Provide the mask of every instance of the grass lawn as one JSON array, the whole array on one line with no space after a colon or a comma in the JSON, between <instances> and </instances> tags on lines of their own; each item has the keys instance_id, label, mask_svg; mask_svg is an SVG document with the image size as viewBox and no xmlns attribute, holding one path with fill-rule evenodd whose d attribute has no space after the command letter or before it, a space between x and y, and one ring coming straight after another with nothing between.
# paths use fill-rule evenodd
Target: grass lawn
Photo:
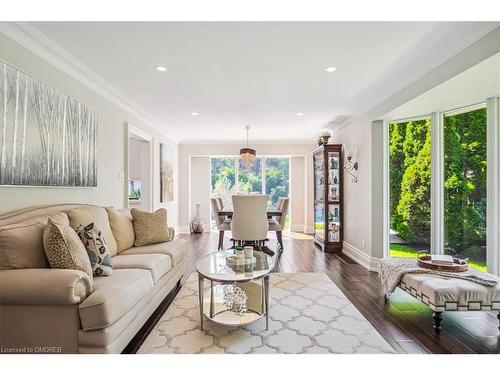
<instances>
[{"instance_id":1,"label":"grass lawn","mask_svg":"<svg viewBox=\"0 0 500 375\"><path fill-rule=\"evenodd\" d=\"M391 243L390 246L390 255L396 257L402 257L415 258L417 253L418 249L414 249L403 244L399 244ZM480 271L487 272L487 267L485 263L482 263L473 261L469 261L469 266L476 269Z\"/></svg>"}]
</instances>

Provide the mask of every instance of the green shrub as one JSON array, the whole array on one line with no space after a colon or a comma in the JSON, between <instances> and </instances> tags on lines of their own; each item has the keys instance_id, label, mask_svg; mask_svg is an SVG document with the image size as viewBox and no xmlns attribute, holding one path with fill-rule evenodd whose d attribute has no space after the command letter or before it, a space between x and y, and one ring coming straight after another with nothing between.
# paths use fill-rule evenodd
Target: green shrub
<instances>
[{"instance_id":1,"label":"green shrub","mask_svg":"<svg viewBox=\"0 0 500 375\"><path fill-rule=\"evenodd\" d=\"M420 120L401 124L400 125L405 128L405 139L403 143L404 159L402 162L403 170L391 170L391 179L393 174L402 173L399 194L399 200L393 215L393 227L398 233L400 237L408 241L425 244L430 243L430 192L431 172L430 168L431 148L430 120Z\"/></svg>"}]
</instances>

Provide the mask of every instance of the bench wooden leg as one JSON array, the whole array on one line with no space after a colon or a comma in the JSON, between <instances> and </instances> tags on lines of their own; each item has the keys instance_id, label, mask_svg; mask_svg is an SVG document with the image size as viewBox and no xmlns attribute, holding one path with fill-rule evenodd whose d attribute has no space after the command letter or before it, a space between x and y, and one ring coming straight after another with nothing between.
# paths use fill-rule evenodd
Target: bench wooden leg
<instances>
[{"instance_id":1,"label":"bench wooden leg","mask_svg":"<svg viewBox=\"0 0 500 375\"><path fill-rule=\"evenodd\" d=\"M500 310L497 316L497 317L499 321L499 327L498 327L500 331Z\"/></svg>"},{"instance_id":2,"label":"bench wooden leg","mask_svg":"<svg viewBox=\"0 0 500 375\"><path fill-rule=\"evenodd\" d=\"M433 326L434 329L438 334L441 330L442 312L433 312L434 325Z\"/></svg>"}]
</instances>

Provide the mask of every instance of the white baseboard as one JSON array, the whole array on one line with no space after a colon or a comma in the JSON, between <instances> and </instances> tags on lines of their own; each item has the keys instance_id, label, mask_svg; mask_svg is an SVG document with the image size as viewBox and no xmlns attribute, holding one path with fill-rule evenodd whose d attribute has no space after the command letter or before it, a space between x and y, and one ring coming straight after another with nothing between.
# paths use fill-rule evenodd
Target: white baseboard
<instances>
[{"instance_id":1,"label":"white baseboard","mask_svg":"<svg viewBox=\"0 0 500 375\"><path fill-rule=\"evenodd\" d=\"M191 234L190 227L191 226L179 226L178 229L178 233L181 234ZM205 227L204 232L211 232L211 230L210 228L206 228Z\"/></svg>"},{"instance_id":2,"label":"white baseboard","mask_svg":"<svg viewBox=\"0 0 500 375\"><path fill-rule=\"evenodd\" d=\"M296 224L298 225L291 225L290 227L290 231L293 232L305 232L305 226L300 224Z\"/></svg>"},{"instance_id":3,"label":"white baseboard","mask_svg":"<svg viewBox=\"0 0 500 375\"><path fill-rule=\"evenodd\" d=\"M190 227L188 226L179 226L178 229L179 234L190 234Z\"/></svg>"},{"instance_id":4,"label":"white baseboard","mask_svg":"<svg viewBox=\"0 0 500 375\"><path fill-rule=\"evenodd\" d=\"M315 232L314 233L314 229L313 227L309 227L305 226L304 228L304 232L305 234L309 234L313 235Z\"/></svg>"},{"instance_id":5,"label":"white baseboard","mask_svg":"<svg viewBox=\"0 0 500 375\"><path fill-rule=\"evenodd\" d=\"M361 265L365 268L371 271L378 272L378 267L379 259L372 257L356 247L349 243L343 240L343 253Z\"/></svg>"}]
</instances>

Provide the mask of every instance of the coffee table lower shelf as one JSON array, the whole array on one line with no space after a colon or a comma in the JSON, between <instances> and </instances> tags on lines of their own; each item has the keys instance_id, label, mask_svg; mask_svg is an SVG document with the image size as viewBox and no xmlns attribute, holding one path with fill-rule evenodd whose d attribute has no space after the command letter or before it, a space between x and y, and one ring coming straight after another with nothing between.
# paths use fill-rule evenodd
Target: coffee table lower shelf
<instances>
[{"instance_id":1,"label":"coffee table lower shelf","mask_svg":"<svg viewBox=\"0 0 500 375\"><path fill-rule=\"evenodd\" d=\"M266 316L266 330L268 327L268 301L266 298L266 283L268 283L264 276L263 280L246 282L240 282L235 284L246 293L248 298L247 303L247 310L244 314L240 315L228 309L223 303L224 293L224 287L228 283L216 283L210 280L210 287L203 289L203 298L202 307L200 310L201 328L203 331L203 319L205 318L215 323L230 327L240 327L248 325Z\"/></svg>"}]
</instances>

